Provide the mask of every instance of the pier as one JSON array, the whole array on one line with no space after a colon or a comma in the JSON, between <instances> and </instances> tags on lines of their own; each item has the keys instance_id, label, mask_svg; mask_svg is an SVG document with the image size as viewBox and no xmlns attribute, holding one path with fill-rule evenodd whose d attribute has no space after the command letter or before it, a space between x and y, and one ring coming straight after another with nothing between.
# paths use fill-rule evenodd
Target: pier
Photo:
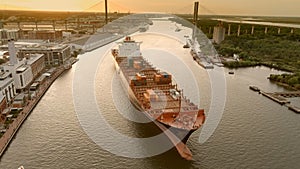
<instances>
[{"instance_id":1,"label":"pier","mask_svg":"<svg viewBox=\"0 0 300 169\"><path fill-rule=\"evenodd\" d=\"M299 97L300 97L300 91L295 91L291 92L276 92L273 94L279 95L286 98Z\"/></svg>"},{"instance_id":2,"label":"pier","mask_svg":"<svg viewBox=\"0 0 300 169\"><path fill-rule=\"evenodd\" d=\"M290 104L291 102L285 98L300 97L300 91L284 92L273 92L275 93L266 92L262 91L262 90L255 86L251 85L250 87L249 85L249 89L255 91L255 92L259 92L259 94L261 94L266 97L282 105L284 105L289 108L288 109L300 114L300 108L296 106Z\"/></svg>"},{"instance_id":3,"label":"pier","mask_svg":"<svg viewBox=\"0 0 300 169\"><path fill-rule=\"evenodd\" d=\"M282 97L281 96L274 93L268 93L261 91L260 92L263 96L267 97L276 102L282 105L285 104L289 103L291 102L286 99Z\"/></svg>"},{"instance_id":4,"label":"pier","mask_svg":"<svg viewBox=\"0 0 300 169\"><path fill-rule=\"evenodd\" d=\"M300 114L300 108L289 104L288 106L287 104L288 109L294 111L296 113Z\"/></svg>"}]
</instances>

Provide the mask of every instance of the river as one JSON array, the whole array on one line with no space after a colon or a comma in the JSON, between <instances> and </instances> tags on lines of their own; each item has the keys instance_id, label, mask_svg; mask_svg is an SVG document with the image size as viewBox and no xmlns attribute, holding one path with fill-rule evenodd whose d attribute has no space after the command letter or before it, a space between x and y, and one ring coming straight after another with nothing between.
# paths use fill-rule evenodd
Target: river
<instances>
[{"instance_id":1,"label":"river","mask_svg":"<svg viewBox=\"0 0 300 169\"><path fill-rule=\"evenodd\" d=\"M267 78L270 73L283 73L277 70L261 67L236 69L233 76L227 73L231 70L224 69L227 88L227 92L224 112L221 120L213 135L202 145L198 141L201 130L196 131L189 139L188 145L194 155L192 161L183 160L174 148L162 154L145 158L129 158L113 154L98 145L86 134L79 121L79 117L75 110L75 103L72 97L76 97L74 89L74 80L80 71L84 72L95 64L96 73L94 77L94 82L95 97L101 111L109 124L121 133L134 137L148 137L156 134L160 131L152 124L141 124L132 122L123 117L117 110L121 107L124 113L130 116L134 110L127 99L126 94L115 75L115 71L111 55L105 52L115 45L111 44L98 49L81 55L79 61L69 70L60 76L52 85L20 129L14 139L1 159L0 169L15 169L22 165L27 169L88 168L156 168L213 168L299 168L300 164L300 116L284 107L249 89L249 85L255 85L266 91L285 91L285 89L269 82ZM175 39L162 35L148 33L135 35L134 39L142 42L142 51L145 57L159 68L170 71L179 85L190 99L198 104L208 112L211 100L211 86L207 72L193 61L188 49L183 49L182 44ZM188 84L195 80L198 89L191 88ZM111 138L105 138L113 144L122 144ZM102 135L110 135L110 131L100 129ZM184 74L187 68L194 76ZM81 96L87 99L91 98L89 94ZM91 63L99 57L99 63ZM86 84L82 80L79 84ZM91 64L82 64L86 62ZM175 71L179 69L183 71Z\"/></svg>"}]
</instances>

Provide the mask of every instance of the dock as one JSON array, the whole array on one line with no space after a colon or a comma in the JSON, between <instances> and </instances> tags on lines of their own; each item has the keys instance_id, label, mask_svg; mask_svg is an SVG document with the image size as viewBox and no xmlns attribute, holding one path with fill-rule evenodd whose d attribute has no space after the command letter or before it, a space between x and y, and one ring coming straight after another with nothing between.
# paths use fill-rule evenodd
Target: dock
<instances>
[{"instance_id":1,"label":"dock","mask_svg":"<svg viewBox=\"0 0 300 169\"><path fill-rule=\"evenodd\" d=\"M214 67L215 66L211 63L204 61L201 60L201 58L198 58L195 54L193 55L192 56L196 63L199 63L197 64L201 66L205 69L213 69Z\"/></svg>"},{"instance_id":2,"label":"dock","mask_svg":"<svg viewBox=\"0 0 300 169\"><path fill-rule=\"evenodd\" d=\"M294 91L290 92L275 92L276 95L279 95L286 98L299 97L300 97L300 91Z\"/></svg>"},{"instance_id":3,"label":"dock","mask_svg":"<svg viewBox=\"0 0 300 169\"><path fill-rule=\"evenodd\" d=\"M296 113L300 114L300 108L299 107L288 104L287 106L289 110L291 110L295 112Z\"/></svg>"},{"instance_id":4,"label":"dock","mask_svg":"<svg viewBox=\"0 0 300 169\"><path fill-rule=\"evenodd\" d=\"M289 103L291 102L286 99L282 97L281 96L274 93L268 93L261 91L260 91L262 95L267 97L276 102L282 105Z\"/></svg>"},{"instance_id":5,"label":"dock","mask_svg":"<svg viewBox=\"0 0 300 169\"><path fill-rule=\"evenodd\" d=\"M198 61L200 62L196 62L205 69L213 69L214 68L213 64L203 61Z\"/></svg>"},{"instance_id":6,"label":"dock","mask_svg":"<svg viewBox=\"0 0 300 169\"><path fill-rule=\"evenodd\" d=\"M275 93L265 92L263 91L257 87L250 84L249 89L255 91L255 92L259 92L259 94L261 94L266 97L282 105L285 105L290 110L294 111L296 113L300 114L300 108L296 106L290 104L291 102L285 98L298 97L300 97L300 91L284 92L273 92Z\"/></svg>"}]
</instances>

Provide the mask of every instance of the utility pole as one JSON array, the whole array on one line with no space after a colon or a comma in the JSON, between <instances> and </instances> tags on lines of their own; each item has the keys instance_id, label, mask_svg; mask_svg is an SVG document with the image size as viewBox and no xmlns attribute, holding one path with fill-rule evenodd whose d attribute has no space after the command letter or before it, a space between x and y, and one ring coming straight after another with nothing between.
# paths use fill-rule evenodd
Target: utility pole
<instances>
[{"instance_id":1,"label":"utility pole","mask_svg":"<svg viewBox=\"0 0 300 169\"><path fill-rule=\"evenodd\" d=\"M198 21L198 12L199 2L195 2L194 5L194 28L192 34L192 39L194 39L196 32L195 32L197 29L198 23L197 25Z\"/></svg>"},{"instance_id":2,"label":"utility pole","mask_svg":"<svg viewBox=\"0 0 300 169\"><path fill-rule=\"evenodd\" d=\"M199 2L195 2L194 5L194 25L197 26L199 25L197 25L198 19L198 12Z\"/></svg>"},{"instance_id":3,"label":"utility pole","mask_svg":"<svg viewBox=\"0 0 300 169\"><path fill-rule=\"evenodd\" d=\"M107 0L105 0L105 22L107 25L108 21L108 13L107 4Z\"/></svg>"}]
</instances>

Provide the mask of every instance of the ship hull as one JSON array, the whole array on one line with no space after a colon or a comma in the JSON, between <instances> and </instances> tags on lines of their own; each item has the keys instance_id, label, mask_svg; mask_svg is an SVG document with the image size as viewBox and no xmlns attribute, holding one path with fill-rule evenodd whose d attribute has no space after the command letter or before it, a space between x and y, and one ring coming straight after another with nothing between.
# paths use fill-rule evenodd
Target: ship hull
<instances>
[{"instance_id":1,"label":"ship hull","mask_svg":"<svg viewBox=\"0 0 300 169\"><path fill-rule=\"evenodd\" d=\"M183 142L185 145L188 140L188 139L193 132L197 130L188 130L172 127L168 125L150 117L146 112L140 105L138 100L135 96L134 93L130 87L128 83L116 60L114 58L115 64L115 68L120 78L123 89L125 89L127 92L128 97L133 106L144 113L144 115L148 117L151 121L155 122L156 125L163 131L167 130L168 129L182 142Z\"/></svg>"},{"instance_id":2,"label":"ship hull","mask_svg":"<svg viewBox=\"0 0 300 169\"><path fill-rule=\"evenodd\" d=\"M197 130L187 130L178 128L170 127L170 126L163 123L160 124L164 125L167 128L180 140L185 144L186 144L186 143L193 132Z\"/></svg>"}]
</instances>

